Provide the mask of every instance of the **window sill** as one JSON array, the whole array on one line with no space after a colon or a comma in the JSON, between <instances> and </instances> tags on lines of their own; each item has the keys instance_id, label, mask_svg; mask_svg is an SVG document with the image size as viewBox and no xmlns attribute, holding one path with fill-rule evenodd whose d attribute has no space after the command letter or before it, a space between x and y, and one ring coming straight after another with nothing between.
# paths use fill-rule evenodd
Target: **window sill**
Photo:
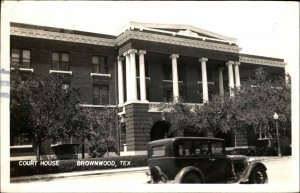
<instances>
[{"instance_id":1,"label":"window sill","mask_svg":"<svg viewBox=\"0 0 300 193\"><path fill-rule=\"evenodd\" d=\"M111 74L107 74L97 73L91 73L90 76L98 76L111 77Z\"/></svg>"},{"instance_id":2,"label":"window sill","mask_svg":"<svg viewBox=\"0 0 300 193\"><path fill-rule=\"evenodd\" d=\"M34 146L30 145L12 145L14 146L10 146L10 148L31 148Z\"/></svg>"},{"instance_id":3,"label":"window sill","mask_svg":"<svg viewBox=\"0 0 300 193\"><path fill-rule=\"evenodd\" d=\"M174 81L172 80L163 80L163 82L168 82L172 83ZM184 82L182 81L178 81L178 83L182 84Z\"/></svg>"},{"instance_id":4,"label":"window sill","mask_svg":"<svg viewBox=\"0 0 300 193\"><path fill-rule=\"evenodd\" d=\"M32 68L18 68L18 70L23 71L27 71L34 72L34 69ZM15 70L17 69L12 67L11 70Z\"/></svg>"},{"instance_id":5,"label":"window sill","mask_svg":"<svg viewBox=\"0 0 300 193\"><path fill-rule=\"evenodd\" d=\"M50 74L55 73L59 73L68 74L72 75L72 71L68 71L54 70L50 70L49 72Z\"/></svg>"},{"instance_id":6,"label":"window sill","mask_svg":"<svg viewBox=\"0 0 300 193\"><path fill-rule=\"evenodd\" d=\"M112 107L118 107L115 105L100 105L86 104L80 104L81 107L92 107L99 108Z\"/></svg>"},{"instance_id":7,"label":"window sill","mask_svg":"<svg viewBox=\"0 0 300 193\"><path fill-rule=\"evenodd\" d=\"M214 82L207 82L207 84L215 85L214 84ZM199 81L196 83L201 84L202 84L202 81Z\"/></svg>"}]
</instances>

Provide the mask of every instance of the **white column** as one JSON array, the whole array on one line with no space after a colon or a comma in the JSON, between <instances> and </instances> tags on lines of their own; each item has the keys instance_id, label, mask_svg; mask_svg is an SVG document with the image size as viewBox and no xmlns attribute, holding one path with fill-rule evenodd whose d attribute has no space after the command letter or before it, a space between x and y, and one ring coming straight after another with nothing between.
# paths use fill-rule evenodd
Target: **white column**
<instances>
[{"instance_id":1,"label":"white column","mask_svg":"<svg viewBox=\"0 0 300 193\"><path fill-rule=\"evenodd\" d=\"M219 88L220 96L223 97L224 96L224 92L223 77L223 72L222 74L223 68L220 67L218 70L219 72Z\"/></svg>"},{"instance_id":2,"label":"white column","mask_svg":"<svg viewBox=\"0 0 300 193\"><path fill-rule=\"evenodd\" d=\"M240 83L240 79L239 68L240 62L235 62L234 68L235 72L235 76L236 86L238 88L242 85Z\"/></svg>"},{"instance_id":3,"label":"white column","mask_svg":"<svg viewBox=\"0 0 300 193\"><path fill-rule=\"evenodd\" d=\"M169 57L172 59L172 70L173 86L173 96L174 100L177 100L179 97L179 92L178 77L177 60L177 58L180 56L177 54L173 54Z\"/></svg>"},{"instance_id":4,"label":"white column","mask_svg":"<svg viewBox=\"0 0 300 193\"><path fill-rule=\"evenodd\" d=\"M201 63L202 78L202 82L203 96L203 101L204 103L209 101L208 92L207 74L206 65L206 61L208 61L208 59L203 57L199 60Z\"/></svg>"},{"instance_id":5,"label":"white column","mask_svg":"<svg viewBox=\"0 0 300 193\"><path fill-rule=\"evenodd\" d=\"M123 73L122 62L124 58L123 57L119 57L117 58L118 60L118 93L119 105L124 103L124 95L123 80Z\"/></svg>"},{"instance_id":6,"label":"white column","mask_svg":"<svg viewBox=\"0 0 300 193\"><path fill-rule=\"evenodd\" d=\"M136 72L136 64L135 55L137 52L137 50L133 49L132 49L128 51L130 55L131 74L131 98L134 101L138 100L137 99L137 89Z\"/></svg>"},{"instance_id":7,"label":"white column","mask_svg":"<svg viewBox=\"0 0 300 193\"><path fill-rule=\"evenodd\" d=\"M142 101L146 101L146 86L145 71L145 67L144 54L146 54L146 51L142 50L140 50L139 53L139 67L140 83L140 100Z\"/></svg>"},{"instance_id":8,"label":"white column","mask_svg":"<svg viewBox=\"0 0 300 193\"><path fill-rule=\"evenodd\" d=\"M232 90L234 88L234 84L233 69L233 63L234 63L233 61L229 61L228 63L227 61L228 70L229 86L230 91L230 95L231 97L235 95L233 93Z\"/></svg>"},{"instance_id":9,"label":"white column","mask_svg":"<svg viewBox=\"0 0 300 193\"><path fill-rule=\"evenodd\" d=\"M126 56L126 92L127 100L125 101L130 101L132 97L131 96L131 80L130 82L131 72L130 57L128 52L126 52L127 53L124 53L125 58Z\"/></svg>"}]
</instances>

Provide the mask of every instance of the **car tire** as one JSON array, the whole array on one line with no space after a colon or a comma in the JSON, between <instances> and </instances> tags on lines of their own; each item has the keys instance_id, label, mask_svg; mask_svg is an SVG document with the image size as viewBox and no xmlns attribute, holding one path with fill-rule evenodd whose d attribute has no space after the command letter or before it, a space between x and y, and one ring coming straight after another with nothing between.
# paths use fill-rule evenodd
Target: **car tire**
<instances>
[{"instance_id":1,"label":"car tire","mask_svg":"<svg viewBox=\"0 0 300 193\"><path fill-rule=\"evenodd\" d=\"M185 174L180 183L187 184L194 184L192 183L199 184L203 182L203 181L200 175L195 172L187 172L189 173Z\"/></svg>"},{"instance_id":2,"label":"car tire","mask_svg":"<svg viewBox=\"0 0 300 193\"><path fill-rule=\"evenodd\" d=\"M249 181L252 184L264 184L268 183L268 177L266 171L266 169L260 166L258 166L254 168L251 173Z\"/></svg>"}]
</instances>

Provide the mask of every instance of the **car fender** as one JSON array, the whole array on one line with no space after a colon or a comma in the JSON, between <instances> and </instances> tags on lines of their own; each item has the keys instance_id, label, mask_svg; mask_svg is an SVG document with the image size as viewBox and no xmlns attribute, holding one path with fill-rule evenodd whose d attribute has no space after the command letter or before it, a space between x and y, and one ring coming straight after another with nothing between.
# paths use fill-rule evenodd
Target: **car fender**
<instances>
[{"instance_id":1,"label":"car fender","mask_svg":"<svg viewBox=\"0 0 300 193\"><path fill-rule=\"evenodd\" d=\"M259 166L265 169L266 170L267 170L266 166L263 163L259 162L253 162L251 163L250 163L241 175L240 178L237 183L242 183L248 181L249 178L252 172L255 167Z\"/></svg>"},{"instance_id":2,"label":"car fender","mask_svg":"<svg viewBox=\"0 0 300 193\"><path fill-rule=\"evenodd\" d=\"M202 171L199 169L193 166L188 166L183 168L179 171L174 180L175 183L181 183L182 180L185 175L190 172L196 172L200 176L203 183L205 182L204 176Z\"/></svg>"}]
</instances>

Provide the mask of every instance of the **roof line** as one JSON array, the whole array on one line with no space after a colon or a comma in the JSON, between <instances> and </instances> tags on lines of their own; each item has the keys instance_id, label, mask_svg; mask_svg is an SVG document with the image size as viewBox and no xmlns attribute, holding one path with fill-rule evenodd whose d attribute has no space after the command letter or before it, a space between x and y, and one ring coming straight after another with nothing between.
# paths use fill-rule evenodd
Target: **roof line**
<instances>
[{"instance_id":1,"label":"roof line","mask_svg":"<svg viewBox=\"0 0 300 193\"><path fill-rule=\"evenodd\" d=\"M155 28L176 29L180 29L189 30L204 34L217 38L235 43L237 42L237 39L235 38L229 37L219 34L196 27L190 25L180 24L167 24L151 23L147 23L132 21L130 21L130 22L121 28L118 32L118 34L120 34L127 30L127 29L136 27L141 29L144 28Z\"/></svg>"}]
</instances>

